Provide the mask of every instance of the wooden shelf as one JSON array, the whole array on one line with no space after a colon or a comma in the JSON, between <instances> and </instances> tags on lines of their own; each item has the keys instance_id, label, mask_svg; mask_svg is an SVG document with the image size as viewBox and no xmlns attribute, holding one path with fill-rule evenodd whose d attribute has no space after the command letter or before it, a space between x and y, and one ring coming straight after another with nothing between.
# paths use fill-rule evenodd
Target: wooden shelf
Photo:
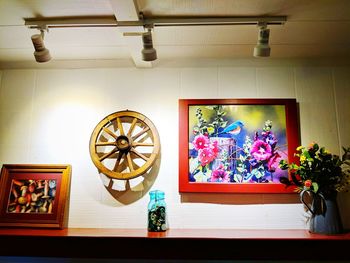
<instances>
[{"instance_id":1,"label":"wooden shelf","mask_svg":"<svg viewBox=\"0 0 350 263\"><path fill-rule=\"evenodd\" d=\"M348 260L350 257L346 247L350 247L350 233L332 236L312 234L305 230L244 230L222 229L171 229L165 232L153 233L143 229L103 229L81 228L71 228L60 230L34 229L0 229L0 256L7 256L69 257L90 258L146 259L216 259L255 260L259 259L282 260Z\"/></svg>"}]
</instances>

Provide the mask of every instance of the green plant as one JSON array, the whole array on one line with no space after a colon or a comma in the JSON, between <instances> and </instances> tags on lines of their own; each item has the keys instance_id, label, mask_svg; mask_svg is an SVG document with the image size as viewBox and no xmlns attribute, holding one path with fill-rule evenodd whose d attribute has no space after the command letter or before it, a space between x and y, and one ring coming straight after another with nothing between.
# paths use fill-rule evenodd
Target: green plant
<instances>
[{"instance_id":1,"label":"green plant","mask_svg":"<svg viewBox=\"0 0 350 263\"><path fill-rule=\"evenodd\" d=\"M321 192L325 195L331 194L335 192L348 191L350 184L350 160L349 156L350 152L350 148L343 148L344 154L341 159L338 155L334 155L328 152L324 147L319 147L318 143L312 143L308 148L301 146L297 147L295 155L299 158L299 164L293 163L288 164L285 160L281 160L279 164L280 168L284 170L289 170L291 178L291 180L285 177L280 177L280 182L288 186L295 185L297 193L303 190L309 190L315 193Z\"/></svg>"},{"instance_id":2,"label":"green plant","mask_svg":"<svg viewBox=\"0 0 350 263\"><path fill-rule=\"evenodd\" d=\"M212 106L207 106L204 108L215 111L214 112L213 121L209 123L203 118L203 114L201 109L199 108L196 109L196 116L198 121L196 126L194 126L194 131L193 129L194 134L198 134L199 133L208 135L212 135L214 134L218 135L219 131L219 128L225 128L227 124L227 120L226 122L223 117L227 114L226 113L223 109L223 105L214 105Z\"/></svg>"}]
</instances>

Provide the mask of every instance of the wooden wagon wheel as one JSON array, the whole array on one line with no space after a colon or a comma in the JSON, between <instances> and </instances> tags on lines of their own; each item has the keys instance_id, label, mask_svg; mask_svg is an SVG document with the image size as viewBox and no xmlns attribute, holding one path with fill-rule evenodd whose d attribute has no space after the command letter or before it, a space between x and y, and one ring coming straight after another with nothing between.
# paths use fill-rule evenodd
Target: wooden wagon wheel
<instances>
[{"instance_id":1,"label":"wooden wagon wheel","mask_svg":"<svg viewBox=\"0 0 350 263\"><path fill-rule=\"evenodd\" d=\"M94 164L100 172L112 178L124 180L135 178L145 173L151 168L158 156L160 151L160 142L158 133L153 123L146 117L138 112L130 111L121 111L109 115L96 125L90 139L90 155Z\"/></svg>"}]
</instances>

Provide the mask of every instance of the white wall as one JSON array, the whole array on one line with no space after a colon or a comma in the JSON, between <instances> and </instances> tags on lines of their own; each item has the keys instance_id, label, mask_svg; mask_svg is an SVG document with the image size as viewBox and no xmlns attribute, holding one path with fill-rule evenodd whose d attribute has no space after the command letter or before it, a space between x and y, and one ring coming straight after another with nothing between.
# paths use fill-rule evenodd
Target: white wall
<instances>
[{"instance_id":1,"label":"white wall","mask_svg":"<svg viewBox=\"0 0 350 263\"><path fill-rule=\"evenodd\" d=\"M159 132L162 145L162 156L159 174L152 188L165 190L170 228L246 228L250 229L269 228L306 228L304 211L300 202L268 202L270 195L261 195L251 202L238 201L245 195L210 195L203 196L203 202L185 202L178 192L178 98L296 98L300 105L300 114L302 143L307 144L312 141L317 141L335 153L340 153L340 145L350 145L350 68L342 67L325 67L293 65L275 65L257 66L248 63L244 66L230 65L216 60L214 65L200 66L159 66L155 68L143 70L130 67L120 68L74 69L17 69L0 71L1 88L0 93L0 164L11 163L70 163L73 168L70 203L69 227L145 228L147 205L149 199L147 194L137 201L128 205L121 204L106 191L90 158L88 146L91 133L97 123L107 115L113 112L127 109L141 112L154 122ZM340 197L341 212L345 226L350 227L350 195ZM219 201L221 197L233 200L232 202ZM216 202L208 202L212 196Z\"/></svg>"}]
</instances>

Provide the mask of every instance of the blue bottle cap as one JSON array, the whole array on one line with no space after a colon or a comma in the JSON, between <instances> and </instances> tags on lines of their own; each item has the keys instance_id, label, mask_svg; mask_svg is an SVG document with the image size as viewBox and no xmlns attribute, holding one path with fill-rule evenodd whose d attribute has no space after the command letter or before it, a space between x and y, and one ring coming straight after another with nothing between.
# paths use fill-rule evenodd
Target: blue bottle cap
<instances>
[{"instance_id":1,"label":"blue bottle cap","mask_svg":"<svg viewBox=\"0 0 350 263\"><path fill-rule=\"evenodd\" d=\"M149 194L151 199L155 199L154 198L158 200L160 199L164 199L165 193L163 191L159 190L152 190L154 191L150 191Z\"/></svg>"}]
</instances>

